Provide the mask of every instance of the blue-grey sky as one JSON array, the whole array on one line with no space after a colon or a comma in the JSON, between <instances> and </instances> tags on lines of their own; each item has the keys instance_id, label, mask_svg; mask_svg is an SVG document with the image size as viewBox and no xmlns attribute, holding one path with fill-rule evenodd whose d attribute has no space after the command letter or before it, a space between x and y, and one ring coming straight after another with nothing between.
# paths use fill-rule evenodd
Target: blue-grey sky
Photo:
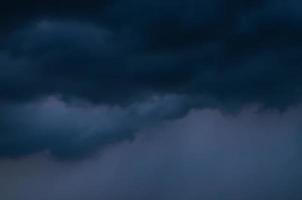
<instances>
[{"instance_id":1,"label":"blue-grey sky","mask_svg":"<svg viewBox=\"0 0 302 200\"><path fill-rule=\"evenodd\" d=\"M297 0L133 0L40 1L36 0L12 0L2 4L0 10L0 199L8 200L73 199L159 199L193 200L232 199L301 199L302 194L299 190L302 180L300 169L301 140L302 54L302 3Z\"/></svg>"}]
</instances>

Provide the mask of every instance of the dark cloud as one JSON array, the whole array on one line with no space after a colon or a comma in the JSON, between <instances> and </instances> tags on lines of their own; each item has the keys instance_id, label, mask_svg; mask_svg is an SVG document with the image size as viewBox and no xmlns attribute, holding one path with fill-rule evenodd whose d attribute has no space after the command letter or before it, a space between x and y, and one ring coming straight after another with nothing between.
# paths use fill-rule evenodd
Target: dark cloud
<instances>
[{"instance_id":1,"label":"dark cloud","mask_svg":"<svg viewBox=\"0 0 302 200\"><path fill-rule=\"evenodd\" d=\"M97 1L64 1L55 4L51 1L41 2L34 1L18 2L12 1L4 4L0 25L2 38L0 48L0 96L1 120L0 125L2 142L0 147L2 156L13 156L24 155L48 149L56 154L77 154L81 152L92 151L97 147L132 137L137 130L154 123L180 116L191 108L218 107L222 109L235 110L249 104L257 104L271 108L286 108L300 102L302 93L301 38L302 30L300 24L302 17L298 9L300 2L293 0L285 1L241 1L219 0L207 1L187 0L161 1L157 0ZM70 106L76 101L82 101L96 108L100 106L119 107L130 113L134 105L144 104L154 97L161 98L168 96L180 96L185 99L181 103L170 101L171 105L178 105L171 111L167 111L165 102L152 118L135 114L124 118L117 127L124 130L122 135L118 129L110 130L106 137L101 134L94 140L84 140L79 142L67 133L74 133L78 136L87 131L71 125L65 126L65 121L56 121L55 125L35 120L31 110L19 113L14 112L26 105L38 106L37 102L54 95ZM46 137L32 133L49 132ZM128 118L132 119L130 125L124 123ZM45 114L51 112L44 109ZM134 124L139 121L139 125Z\"/></svg>"},{"instance_id":2,"label":"dark cloud","mask_svg":"<svg viewBox=\"0 0 302 200\"><path fill-rule=\"evenodd\" d=\"M92 154L97 150L121 141L132 140L137 132L153 126L157 126L166 120L171 119L183 114L187 111L183 104L184 100L181 97L171 96L159 98L154 98L146 102L131 105L127 107L111 106L94 106L81 103L77 104L67 104L55 98L50 98L42 101L27 104L7 105L0 107L1 112L0 117L0 127L1 131L0 138L0 157L9 157L14 158L28 155L40 152L47 152L59 159L79 159Z\"/></svg>"},{"instance_id":3,"label":"dark cloud","mask_svg":"<svg viewBox=\"0 0 302 200\"><path fill-rule=\"evenodd\" d=\"M70 19L63 20L39 17L10 34L0 56L5 58L2 65L14 77L6 76L8 80L1 79L2 99L23 101L54 94L108 104L119 104L139 99L150 95L172 94L205 95L220 101L236 101L246 103L255 103L271 104L283 106L299 100L301 94L300 67L301 30L299 23L301 16L294 10L295 4L292 0L286 3L269 1L252 3L223 1L219 0L209 2L201 1L133 1L113 1L104 11L99 13L97 22L93 20L79 21L70 13ZM16 75L15 68L23 68L26 73ZM17 76L23 77L13 79Z\"/></svg>"},{"instance_id":4,"label":"dark cloud","mask_svg":"<svg viewBox=\"0 0 302 200\"><path fill-rule=\"evenodd\" d=\"M0 10L0 23L1 29L0 33L4 34L8 32L12 31L20 26L24 23L28 21L34 20L37 18L47 16L55 18L65 17L69 18L71 16L77 19L90 19L98 13L108 5L110 4L111 0L89 0L83 1L77 0L73 1L69 0L56 1L48 0L43 1L33 0L19 1L21 0L10 0L2 3Z\"/></svg>"},{"instance_id":5,"label":"dark cloud","mask_svg":"<svg viewBox=\"0 0 302 200\"><path fill-rule=\"evenodd\" d=\"M1 3L0 13L0 199L10 200L41 199L49 200L106 199L110 200L129 199L169 199L182 200L211 199L216 200L239 199L252 200L281 199L296 200L301 199L302 172L301 153L302 42L301 9L302 3L298 0L99 0L24 1L13 0Z\"/></svg>"}]
</instances>

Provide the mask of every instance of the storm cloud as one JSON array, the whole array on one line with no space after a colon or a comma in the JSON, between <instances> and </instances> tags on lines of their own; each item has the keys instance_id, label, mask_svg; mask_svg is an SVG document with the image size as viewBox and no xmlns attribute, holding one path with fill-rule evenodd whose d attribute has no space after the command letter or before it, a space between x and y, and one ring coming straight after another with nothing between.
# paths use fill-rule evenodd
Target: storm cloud
<instances>
[{"instance_id":1,"label":"storm cloud","mask_svg":"<svg viewBox=\"0 0 302 200\"><path fill-rule=\"evenodd\" d=\"M111 200L127 199L190 200L222 200L235 199L254 200L279 199L298 200L302 198L300 189L302 182L301 163L302 71L302 3L298 0L141 0L63 0L59 1L11 0L0 5L0 199L7 200L43 199L48 200L106 199Z\"/></svg>"},{"instance_id":2,"label":"storm cloud","mask_svg":"<svg viewBox=\"0 0 302 200\"><path fill-rule=\"evenodd\" d=\"M216 108L233 112L241 109L249 105L282 110L300 103L302 91L301 44L301 15L298 8L300 3L294 0L285 1L239 1L217 0L212 1L180 0L168 1L109 0L105 1L65 1L55 4L50 1L41 3L34 1L23 2L19 5L14 1L4 4L1 24L0 64L1 68L0 79L1 140L0 151L1 156L20 156L42 151L48 150L58 155L67 153L69 155L93 151L99 147L133 137L138 130L172 119L182 116L193 108ZM155 115L139 115L134 107L147 104L155 99L163 99L173 96L169 103L174 108L166 110L167 102L162 102ZM54 97L60 106L45 108L40 103ZM90 133L91 126L96 128L95 139L74 139ZM110 113L104 129L102 121L107 112ZM110 109L101 114L93 114L101 108ZM75 103L89 104L88 109ZM108 124L115 127L107 131ZM40 133L47 132L46 136Z\"/></svg>"},{"instance_id":3,"label":"storm cloud","mask_svg":"<svg viewBox=\"0 0 302 200\"><path fill-rule=\"evenodd\" d=\"M91 154L95 151L106 146L126 140L130 141L134 139L136 132L146 130L144 129L159 125L164 121L173 119L186 113L187 109L183 104L183 98L174 96L168 96L160 98L155 97L146 102L132 105L125 108L117 106L112 107L108 106L94 106L80 102L71 104L67 104L54 97L46 99L42 101L28 104L14 105L8 105L1 107L0 126L2 132L0 136L1 141L0 156L5 157L18 157L41 152L47 152L55 156L60 159L78 159Z\"/></svg>"},{"instance_id":4,"label":"storm cloud","mask_svg":"<svg viewBox=\"0 0 302 200\"><path fill-rule=\"evenodd\" d=\"M193 98L197 96L204 96L223 102L234 102L238 104L255 103L277 106L286 106L299 101L301 96L301 37L301 29L299 25L302 17L296 10L296 1L256 1L252 3L245 1L224 1L220 0L210 1L139 1L112 1L106 4L103 11L92 15L87 20L70 13L66 17L54 16L51 6L44 16L39 15L14 29L3 42L1 53L2 76L1 81L1 99L5 101L30 101L34 99L52 95L61 95L67 98L77 98L101 104L126 104L156 95L187 95Z\"/></svg>"}]
</instances>

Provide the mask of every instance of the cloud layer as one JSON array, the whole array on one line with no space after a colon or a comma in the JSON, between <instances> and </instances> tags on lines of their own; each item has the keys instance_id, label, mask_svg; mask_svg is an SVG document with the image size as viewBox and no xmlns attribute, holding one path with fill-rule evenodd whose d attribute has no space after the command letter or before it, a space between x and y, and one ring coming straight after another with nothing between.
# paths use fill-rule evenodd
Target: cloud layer
<instances>
[{"instance_id":1,"label":"cloud layer","mask_svg":"<svg viewBox=\"0 0 302 200\"><path fill-rule=\"evenodd\" d=\"M182 97L168 96L161 98L154 98L147 102L132 105L127 107L93 106L89 104L79 103L67 104L55 98L49 98L42 101L28 104L14 105L7 105L2 107L0 116L1 120L0 125L2 132L0 136L0 156L5 157L18 157L40 152L48 152L60 159L78 159L88 155L101 148L125 140L132 140L137 132L151 127L160 125L163 121L183 115L187 110L183 105Z\"/></svg>"},{"instance_id":2,"label":"cloud layer","mask_svg":"<svg viewBox=\"0 0 302 200\"><path fill-rule=\"evenodd\" d=\"M251 200L301 200L302 168L301 156L302 78L302 25L301 2L296 0L97 0L26 1L10 0L0 5L0 200L83 200L126 200L130 199L159 200L232 200L236 199Z\"/></svg>"},{"instance_id":3,"label":"cloud layer","mask_svg":"<svg viewBox=\"0 0 302 200\"><path fill-rule=\"evenodd\" d=\"M28 1L19 6L15 6L15 0L5 4L3 8L8 11L1 13L3 19L0 24L1 28L0 63L0 139L0 155L6 157L21 156L40 151L50 151L57 155L75 155L95 151L95 149L133 137L137 131L170 119L180 117L193 108L217 108L230 111L241 109L250 104L255 104L269 108L283 109L300 103L302 91L301 44L301 15L297 9L301 3L295 0L283 1L240 1L218 0L211 1L181 0L168 1L152 0L135 0L80 1L69 1L65 0L57 4L47 1L42 4L35 1ZM137 108L153 102L154 99L170 99L168 103L164 100L159 100L159 106L155 107L151 117L147 114L138 114ZM45 105L48 98L57 98L55 107ZM75 102L87 104L92 108L84 108ZM90 133L92 128L95 135L91 141ZM109 112L109 117L106 123L102 121ZM108 124L114 128L108 129Z\"/></svg>"},{"instance_id":4,"label":"cloud layer","mask_svg":"<svg viewBox=\"0 0 302 200\"><path fill-rule=\"evenodd\" d=\"M124 104L154 95L171 94L188 95L192 97L203 95L223 102L232 101L239 103L260 103L277 106L285 106L300 100L301 94L301 73L300 36L301 30L299 23L302 19L295 9L296 2L292 0L285 3L274 1L256 2L252 4L243 1L233 2L218 0L209 2L201 1L140 1L113 1L106 6L103 11L85 20L81 18L78 21L73 13L62 19L52 17L50 13L43 17L39 16L16 29L8 35L0 53L3 76L0 80L2 99L10 101L14 100L21 101L57 94L70 98L78 98L99 103L112 104Z\"/></svg>"},{"instance_id":5,"label":"cloud layer","mask_svg":"<svg viewBox=\"0 0 302 200\"><path fill-rule=\"evenodd\" d=\"M256 113L254 109L246 109L236 116L225 115L217 110L195 110L191 112L184 118L145 130L131 143L124 142L113 148L108 148L100 154L90 159L79 162L53 162L45 153L16 160L2 160L0 167L0 198L8 200L42 199L49 200L77 200L83 199L96 200L101 199L116 200L141 199L152 200L156 199L161 200L167 199L184 200L211 199L216 200L241 199L252 200L257 199L262 200L271 199L282 200L286 199L293 200L301 199L302 195L301 191L302 177L301 171L302 163L300 158L301 152L301 106L281 114L277 112Z\"/></svg>"}]
</instances>

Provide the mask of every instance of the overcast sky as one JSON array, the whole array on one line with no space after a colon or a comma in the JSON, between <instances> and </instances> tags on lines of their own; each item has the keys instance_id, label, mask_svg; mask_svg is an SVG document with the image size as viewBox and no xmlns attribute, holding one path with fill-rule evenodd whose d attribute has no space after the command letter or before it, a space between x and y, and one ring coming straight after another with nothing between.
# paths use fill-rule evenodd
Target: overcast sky
<instances>
[{"instance_id":1,"label":"overcast sky","mask_svg":"<svg viewBox=\"0 0 302 200\"><path fill-rule=\"evenodd\" d=\"M0 200L75 200L79 199L96 200L104 199L113 200L143 199L150 200L268 200L302 200L300 188L302 181L301 141L302 119L302 3L298 0L113 0L60 1L12 0L2 4L0 8Z\"/></svg>"}]
</instances>

